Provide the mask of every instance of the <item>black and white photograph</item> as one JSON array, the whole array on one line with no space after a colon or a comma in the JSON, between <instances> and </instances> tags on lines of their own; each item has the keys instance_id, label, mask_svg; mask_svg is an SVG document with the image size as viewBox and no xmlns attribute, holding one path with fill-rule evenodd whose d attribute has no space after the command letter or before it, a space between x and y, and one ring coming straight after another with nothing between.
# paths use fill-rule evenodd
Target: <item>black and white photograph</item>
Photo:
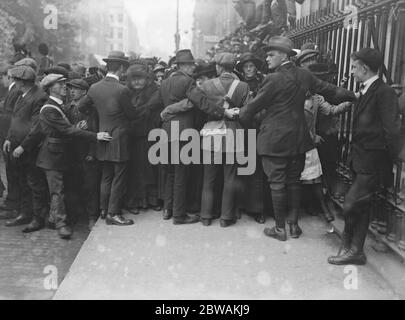
<instances>
[{"instance_id":1,"label":"black and white photograph","mask_svg":"<svg viewBox=\"0 0 405 320\"><path fill-rule=\"evenodd\" d=\"M405 0L0 0L0 301L144 301L145 319L259 319L259 309L270 311L262 301L405 300Z\"/></svg>"}]
</instances>

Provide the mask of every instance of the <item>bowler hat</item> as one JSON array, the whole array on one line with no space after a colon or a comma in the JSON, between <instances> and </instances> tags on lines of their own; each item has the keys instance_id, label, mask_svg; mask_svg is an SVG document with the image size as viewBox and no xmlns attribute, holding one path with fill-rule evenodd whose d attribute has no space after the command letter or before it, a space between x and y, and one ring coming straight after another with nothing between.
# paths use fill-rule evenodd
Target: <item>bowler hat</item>
<instances>
[{"instance_id":1,"label":"bowler hat","mask_svg":"<svg viewBox=\"0 0 405 320\"><path fill-rule=\"evenodd\" d=\"M253 62L258 70L260 70L263 66L264 62L252 53L248 52L248 53L243 54L239 61L236 65L236 69L241 73L243 72L243 67L246 62Z\"/></svg>"},{"instance_id":2,"label":"bowler hat","mask_svg":"<svg viewBox=\"0 0 405 320\"><path fill-rule=\"evenodd\" d=\"M352 56L356 59L360 60L374 71L378 71L378 70L383 64L383 57L380 51L376 49L368 48L364 48L352 54Z\"/></svg>"},{"instance_id":3,"label":"bowler hat","mask_svg":"<svg viewBox=\"0 0 405 320\"><path fill-rule=\"evenodd\" d=\"M130 65L129 64L129 58L125 56L125 53L120 51L112 51L107 58L104 58L103 61L107 63L110 62L117 62L121 63L126 66Z\"/></svg>"},{"instance_id":4,"label":"bowler hat","mask_svg":"<svg viewBox=\"0 0 405 320\"><path fill-rule=\"evenodd\" d=\"M138 63L131 65L127 71L127 77L131 78L132 77L150 77L149 68L147 64L143 62L138 62Z\"/></svg>"},{"instance_id":5,"label":"bowler hat","mask_svg":"<svg viewBox=\"0 0 405 320\"><path fill-rule=\"evenodd\" d=\"M275 36L269 39L268 45L263 48L263 51L268 52L272 50L278 50L286 53L290 55L290 56L294 56L297 54L296 53L293 49L293 43L289 38L281 36Z\"/></svg>"},{"instance_id":6,"label":"bowler hat","mask_svg":"<svg viewBox=\"0 0 405 320\"><path fill-rule=\"evenodd\" d=\"M25 65L21 65L21 66L14 67L11 69L10 70L10 76L13 78L26 81L35 81L36 77L36 72L30 67Z\"/></svg>"},{"instance_id":7,"label":"bowler hat","mask_svg":"<svg viewBox=\"0 0 405 320\"><path fill-rule=\"evenodd\" d=\"M34 71L37 71L38 69L38 65L36 61L34 59L30 58L25 58L21 60L20 60L15 63L15 66L27 66L31 67Z\"/></svg>"},{"instance_id":8,"label":"bowler hat","mask_svg":"<svg viewBox=\"0 0 405 320\"><path fill-rule=\"evenodd\" d=\"M48 74L43 80L42 78L41 84L40 82L42 89L46 91L47 90L57 83L63 81L67 80L66 79L63 75L59 74Z\"/></svg>"},{"instance_id":9,"label":"bowler hat","mask_svg":"<svg viewBox=\"0 0 405 320\"><path fill-rule=\"evenodd\" d=\"M86 92L89 88L89 85L85 80L81 79L74 79L67 83L68 86L74 87L79 89L86 90Z\"/></svg>"},{"instance_id":10,"label":"bowler hat","mask_svg":"<svg viewBox=\"0 0 405 320\"><path fill-rule=\"evenodd\" d=\"M185 50L179 50L176 54L176 60L175 60L177 64L181 63L185 63L194 64L195 62L195 60L192 54L191 50L187 49L183 49Z\"/></svg>"},{"instance_id":11,"label":"bowler hat","mask_svg":"<svg viewBox=\"0 0 405 320\"><path fill-rule=\"evenodd\" d=\"M236 62L236 58L234 54L232 53L227 52L223 52L216 55L214 59L218 66L219 65L221 66L226 65L235 66Z\"/></svg>"}]
</instances>

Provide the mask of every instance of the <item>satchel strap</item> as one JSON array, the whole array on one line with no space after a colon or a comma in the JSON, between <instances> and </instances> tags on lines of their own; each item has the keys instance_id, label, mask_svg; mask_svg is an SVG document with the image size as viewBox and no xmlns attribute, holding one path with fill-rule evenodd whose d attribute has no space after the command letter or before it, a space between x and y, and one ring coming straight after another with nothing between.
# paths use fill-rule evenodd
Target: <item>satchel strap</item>
<instances>
[{"instance_id":1,"label":"satchel strap","mask_svg":"<svg viewBox=\"0 0 405 320\"><path fill-rule=\"evenodd\" d=\"M225 109L229 109L229 104L228 99L231 100L235 92L238 85L239 85L240 81L235 79L232 83L229 90L227 94L223 85L219 78L215 78L213 81L213 83L219 92L224 95L225 102L224 103L224 107Z\"/></svg>"}]
</instances>

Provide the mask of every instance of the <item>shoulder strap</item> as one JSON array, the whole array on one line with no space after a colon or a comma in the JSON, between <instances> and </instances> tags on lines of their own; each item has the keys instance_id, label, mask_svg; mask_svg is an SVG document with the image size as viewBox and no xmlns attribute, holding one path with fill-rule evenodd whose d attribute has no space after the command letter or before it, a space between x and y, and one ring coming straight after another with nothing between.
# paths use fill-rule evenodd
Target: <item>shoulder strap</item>
<instances>
[{"instance_id":1,"label":"shoulder strap","mask_svg":"<svg viewBox=\"0 0 405 320\"><path fill-rule=\"evenodd\" d=\"M47 108L51 108L55 110L59 113L60 113L61 116L70 123L70 122L64 112L58 107L54 105L48 104L45 105L41 108L40 113L41 113Z\"/></svg>"},{"instance_id":2,"label":"shoulder strap","mask_svg":"<svg viewBox=\"0 0 405 320\"><path fill-rule=\"evenodd\" d=\"M232 84L231 85L231 86L227 95L231 100L234 94L236 89L240 82L239 80L234 80Z\"/></svg>"}]
</instances>

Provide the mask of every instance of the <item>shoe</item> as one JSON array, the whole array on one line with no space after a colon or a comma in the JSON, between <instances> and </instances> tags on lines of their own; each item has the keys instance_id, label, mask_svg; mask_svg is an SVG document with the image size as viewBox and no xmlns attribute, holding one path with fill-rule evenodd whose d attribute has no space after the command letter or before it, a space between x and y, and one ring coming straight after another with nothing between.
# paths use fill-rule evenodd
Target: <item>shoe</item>
<instances>
[{"instance_id":1,"label":"shoe","mask_svg":"<svg viewBox=\"0 0 405 320\"><path fill-rule=\"evenodd\" d=\"M24 215L19 215L18 217L13 220L6 223L6 226L9 227L13 227L25 225L29 224L32 220L32 217Z\"/></svg>"},{"instance_id":2,"label":"shoe","mask_svg":"<svg viewBox=\"0 0 405 320\"><path fill-rule=\"evenodd\" d=\"M173 210L168 209L164 209L163 214L163 219L166 220L170 220L173 216Z\"/></svg>"},{"instance_id":3,"label":"shoe","mask_svg":"<svg viewBox=\"0 0 405 320\"><path fill-rule=\"evenodd\" d=\"M289 223L290 231L291 238L298 239L302 234L302 230L299 226L298 223Z\"/></svg>"},{"instance_id":4,"label":"shoe","mask_svg":"<svg viewBox=\"0 0 405 320\"><path fill-rule=\"evenodd\" d=\"M73 233L73 231L71 227L69 226L64 226L58 229L58 233L60 238L66 240L70 239Z\"/></svg>"},{"instance_id":5,"label":"shoe","mask_svg":"<svg viewBox=\"0 0 405 320\"><path fill-rule=\"evenodd\" d=\"M45 224L43 220L38 218L36 218L34 217L30 224L23 230L23 233L31 233L39 231L45 227Z\"/></svg>"},{"instance_id":6,"label":"shoe","mask_svg":"<svg viewBox=\"0 0 405 320\"><path fill-rule=\"evenodd\" d=\"M334 265L365 265L367 262L367 258L363 252L359 253L352 249L341 255L328 258L328 263Z\"/></svg>"},{"instance_id":7,"label":"shoe","mask_svg":"<svg viewBox=\"0 0 405 320\"><path fill-rule=\"evenodd\" d=\"M335 216L331 213L333 212L325 212L324 214L325 220L329 223L333 222L334 220L335 222Z\"/></svg>"},{"instance_id":8,"label":"shoe","mask_svg":"<svg viewBox=\"0 0 405 320\"><path fill-rule=\"evenodd\" d=\"M140 210L136 208L132 208L130 209L126 209L125 212L129 214L135 215L139 215L140 214Z\"/></svg>"},{"instance_id":9,"label":"shoe","mask_svg":"<svg viewBox=\"0 0 405 320\"><path fill-rule=\"evenodd\" d=\"M181 218L173 218L173 224L176 225L194 224L198 223L200 222L200 218L197 216L191 217L193 216L186 215L185 217Z\"/></svg>"},{"instance_id":10,"label":"shoe","mask_svg":"<svg viewBox=\"0 0 405 320\"><path fill-rule=\"evenodd\" d=\"M101 210L100 217L102 220L105 220L108 214L106 210Z\"/></svg>"},{"instance_id":11,"label":"shoe","mask_svg":"<svg viewBox=\"0 0 405 320\"><path fill-rule=\"evenodd\" d=\"M0 215L0 220L6 220L15 219L18 215L18 211L16 210L3 210L6 212L1 212Z\"/></svg>"},{"instance_id":12,"label":"shoe","mask_svg":"<svg viewBox=\"0 0 405 320\"><path fill-rule=\"evenodd\" d=\"M201 222L203 225L204 226L208 227L209 225L210 227L212 223L212 219L205 219L205 218L203 219L202 217Z\"/></svg>"},{"instance_id":13,"label":"shoe","mask_svg":"<svg viewBox=\"0 0 405 320\"><path fill-rule=\"evenodd\" d=\"M88 227L89 231L92 231L97 222L97 219L93 217L90 217L88 223Z\"/></svg>"},{"instance_id":14,"label":"shoe","mask_svg":"<svg viewBox=\"0 0 405 320\"><path fill-rule=\"evenodd\" d=\"M270 237L276 239L280 241L287 241L287 234L285 229L279 229L276 227L272 227L274 228L267 228L264 230L264 234L268 237Z\"/></svg>"},{"instance_id":15,"label":"shoe","mask_svg":"<svg viewBox=\"0 0 405 320\"><path fill-rule=\"evenodd\" d=\"M265 224L266 222L266 218L264 214L261 214L255 217L255 221L259 224Z\"/></svg>"},{"instance_id":16,"label":"shoe","mask_svg":"<svg viewBox=\"0 0 405 320\"><path fill-rule=\"evenodd\" d=\"M164 209L163 208L162 206L154 206L156 207L152 207L151 209L156 212L160 212Z\"/></svg>"},{"instance_id":17,"label":"shoe","mask_svg":"<svg viewBox=\"0 0 405 320\"><path fill-rule=\"evenodd\" d=\"M222 228L226 228L236 224L236 220L220 220L220 227Z\"/></svg>"},{"instance_id":18,"label":"shoe","mask_svg":"<svg viewBox=\"0 0 405 320\"><path fill-rule=\"evenodd\" d=\"M107 225L126 226L134 225L134 221L133 220L124 218L122 215L114 215L108 214L106 219L106 223Z\"/></svg>"}]
</instances>

